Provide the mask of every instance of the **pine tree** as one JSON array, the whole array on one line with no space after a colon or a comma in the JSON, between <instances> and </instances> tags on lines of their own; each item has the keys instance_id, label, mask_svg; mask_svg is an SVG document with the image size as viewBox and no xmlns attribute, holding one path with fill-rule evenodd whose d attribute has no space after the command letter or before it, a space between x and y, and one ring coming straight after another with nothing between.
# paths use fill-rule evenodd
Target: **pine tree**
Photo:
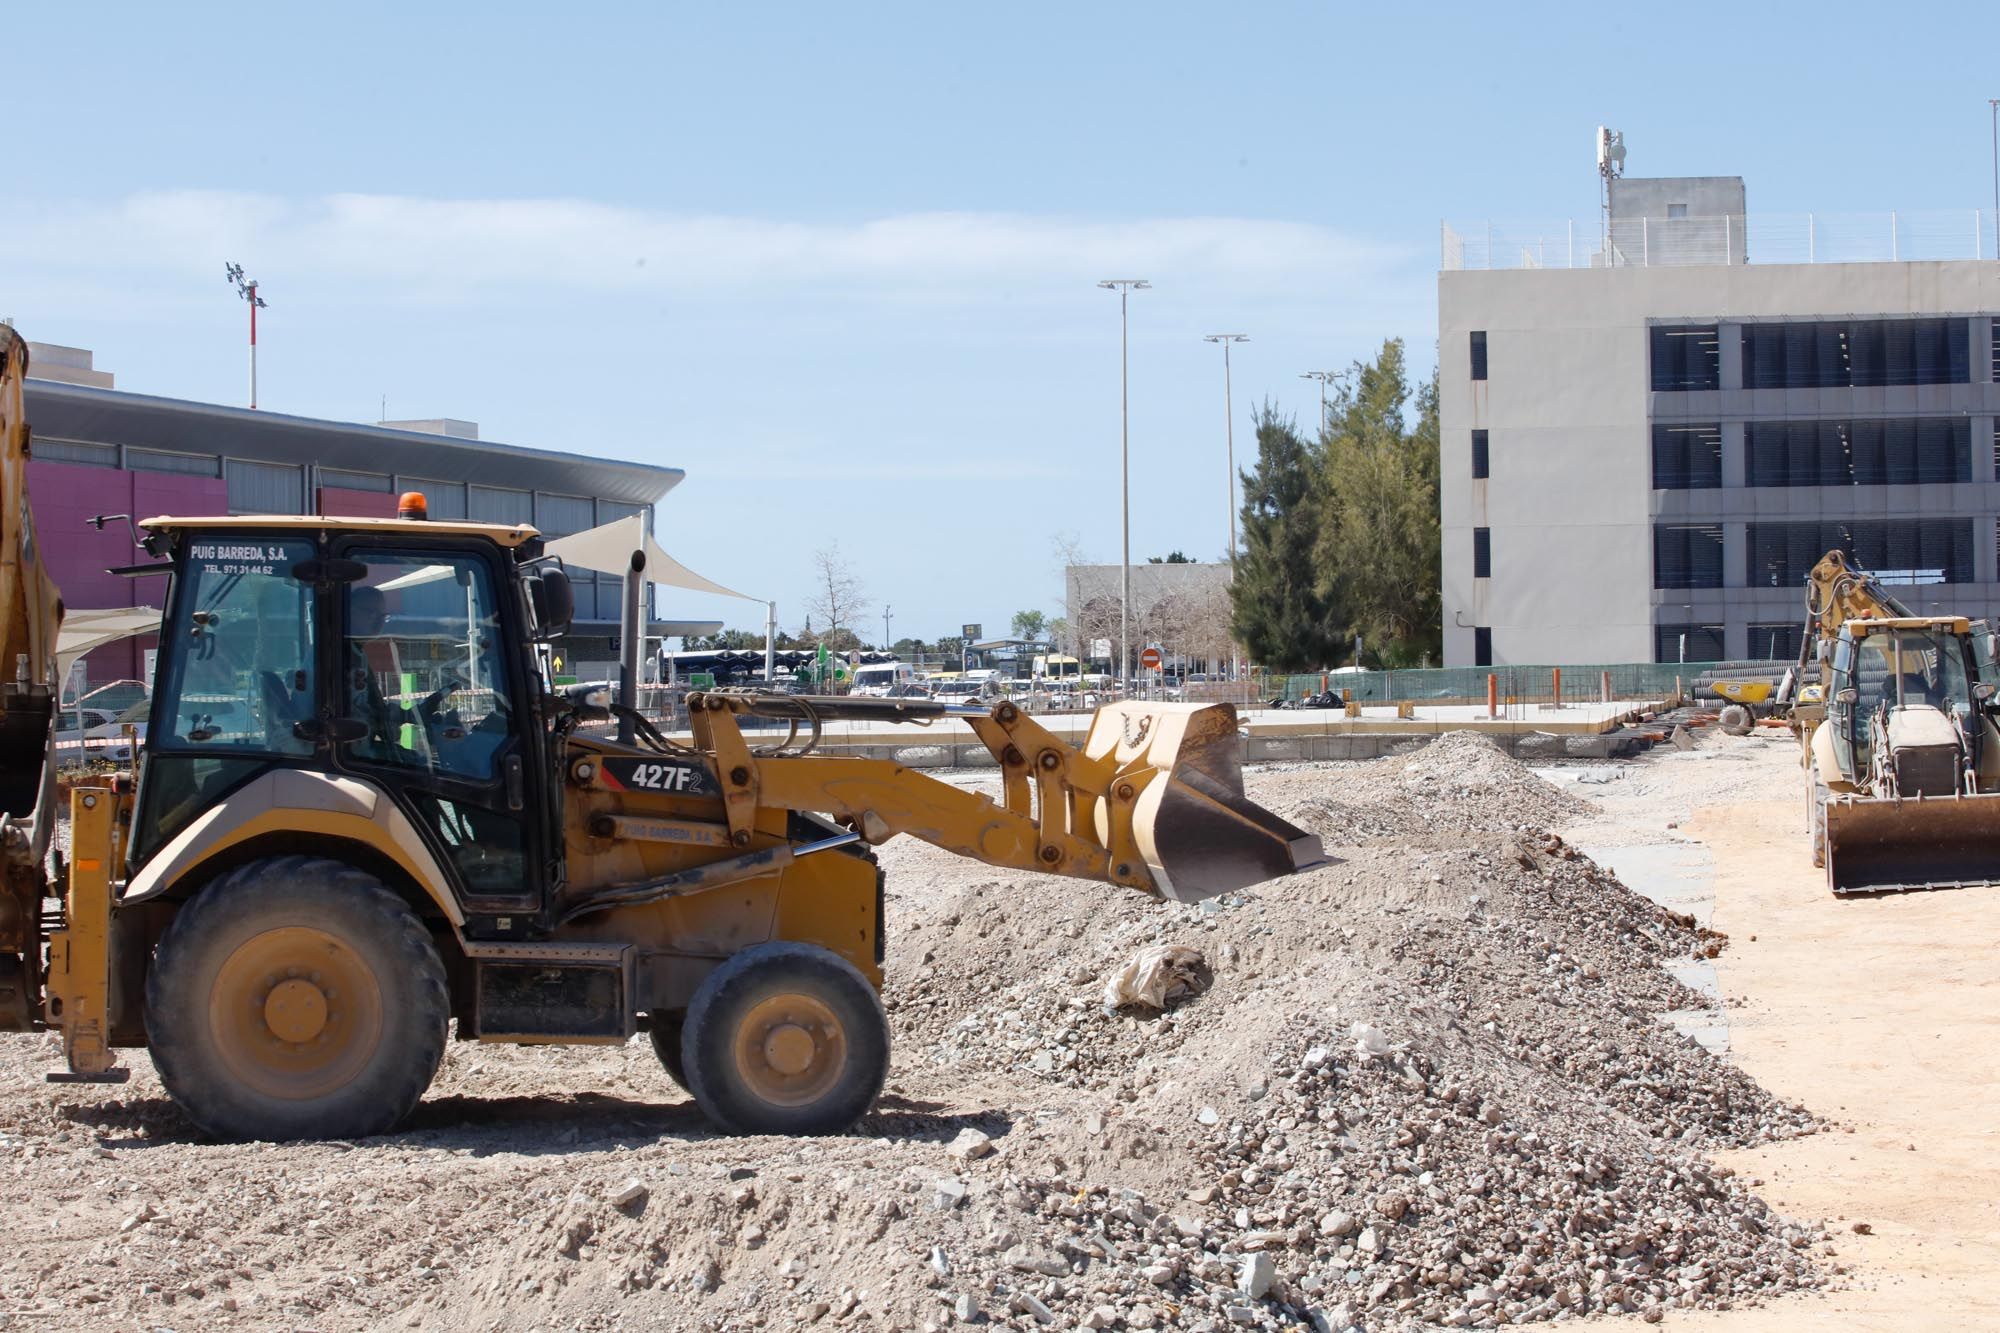
<instances>
[{"instance_id":1,"label":"pine tree","mask_svg":"<svg viewBox=\"0 0 2000 1333\"><path fill-rule=\"evenodd\" d=\"M1441 649L1439 562L1437 394L1435 378L1416 393L1417 425L1407 424L1411 394L1402 340L1390 339L1372 363L1357 363L1336 390L1321 443L1317 495L1321 513L1314 550L1319 564L1321 594L1345 610L1344 637L1359 633L1377 659L1392 665L1414 665L1425 655L1435 660Z\"/></svg>"},{"instance_id":2,"label":"pine tree","mask_svg":"<svg viewBox=\"0 0 2000 1333\"><path fill-rule=\"evenodd\" d=\"M1341 618L1332 612L1333 585L1319 577L1313 554L1319 523L1326 511L1315 499L1316 460L1291 418L1281 418L1267 401L1256 414L1257 460L1254 469L1241 475L1243 544L1231 590L1233 631L1253 659L1276 672L1305 672L1337 661Z\"/></svg>"}]
</instances>

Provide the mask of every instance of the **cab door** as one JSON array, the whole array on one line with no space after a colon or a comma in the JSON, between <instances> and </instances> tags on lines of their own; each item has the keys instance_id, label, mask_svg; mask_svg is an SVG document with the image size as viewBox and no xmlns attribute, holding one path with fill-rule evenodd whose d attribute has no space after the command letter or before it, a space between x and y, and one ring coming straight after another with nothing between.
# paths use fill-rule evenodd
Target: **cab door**
<instances>
[{"instance_id":1,"label":"cab door","mask_svg":"<svg viewBox=\"0 0 2000 1333\"><path fill-rule=\"evenodd\" d=\"M535 814L540 778L518 627L512 624L509 577L486 545L379 544L356 540L337 546L335 555L359 564L362 574L338 586L332 709L344 719L337 748L340 764L390 791L432 843L433 852L457 882L470 925L478 933L507 932L513 916L538 911L545 901L545 828ZM510 920L478 922L480 914Z\"/></svg>"}]
</instances>

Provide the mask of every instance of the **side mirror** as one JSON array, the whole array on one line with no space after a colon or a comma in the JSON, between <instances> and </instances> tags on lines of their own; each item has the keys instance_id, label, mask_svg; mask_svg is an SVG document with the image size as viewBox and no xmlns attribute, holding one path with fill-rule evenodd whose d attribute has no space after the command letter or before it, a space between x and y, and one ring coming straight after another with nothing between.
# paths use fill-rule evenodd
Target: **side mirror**
<instances>
[{"instance_id":1,"label":"side mirror","mask_svg":"<svg viewBox=\"0 0 2000 1333\"><path fill-rule=\"evenodd\" d=\"M1859 696L1857 688L1849 687L1840 690L1835 693L1834 699L1837 704L1844 707L1853 707L1858 701Z\"/></svg>"},{"instance_id":2,"label":"side mirror","mask_svg":"<svg viewBox=\"0 0 2000 1333\"><path fill-rule=\"evenodd\" d=\"M527 576L526 583L536 636L543 640L555 639L565 633L573 620L574 608L573 592L566 573L560 566L549 564L532 569Z\"/></svg>"},{"instance_id":3,"label":"side mirror","mask_svg":"<svg viewBox=\"0 0 2000 1333\"><path fill-rule=\"evenodd\" d=\"M1996 692L1996 686L1989 682L1978 682L1971 687L1971 695L1974 702L1983 706L1992 700Z\"/></svg>"}]
</instances>

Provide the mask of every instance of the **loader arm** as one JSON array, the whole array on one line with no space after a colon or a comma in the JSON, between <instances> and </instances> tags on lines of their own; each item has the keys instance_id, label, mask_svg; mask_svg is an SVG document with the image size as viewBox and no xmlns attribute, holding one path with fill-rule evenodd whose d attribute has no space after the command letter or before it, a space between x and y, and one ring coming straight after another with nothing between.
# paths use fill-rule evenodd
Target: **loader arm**
<instances>
[{"instance_id":1,"label":"loader arm","mask_svg":"<svg viewBox=\"0 0 2000 1333\"><path fill-rule=\"evenodd\" d=\"M891 701L803 700L794 697L708 692L689 696L695 744L712 756L733 841L747 846L758 807L818 812L848 823L874 844L902 832L955 853L1003 867L1100 880L1183 902L1193 902L1295 872L1322 859L1318 840L1244 797L1234 710L1229 705L1115 704L1098 711L1081 748L1057 736L1008 701L981 712L933 704L884 708ZM887 760L752 750L737 721L745 715L797 720L801 708L820 720L896 715L894 721L962 717L992 754L1002 775L1001 801Z\"/></svg>"}]
</instances>

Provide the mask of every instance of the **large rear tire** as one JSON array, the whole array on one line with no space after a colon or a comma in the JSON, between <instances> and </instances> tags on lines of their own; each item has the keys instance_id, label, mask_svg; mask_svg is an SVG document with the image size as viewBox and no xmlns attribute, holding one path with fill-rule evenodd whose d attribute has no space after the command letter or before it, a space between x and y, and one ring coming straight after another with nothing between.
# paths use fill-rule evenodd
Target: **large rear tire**
<instances>
[{"instance_id":1,"label":"large rear tire","mask_svg":"<svg viewBox=\"0 0 2000 1333\"><path fill-rule=\"evenodd\" d=\"M691 1000L682 1035L682 1061L688 1089L705 1115L720 1128L738 1134L808 1135L843 1132L872 1106L886 1077L890 1042L886 1016L876 990L855 967L825 948L796 942L773 942L733 955L708 976Z\"/></svg>"},{"instance_id":2,"label":"large rear tire","mask_svg":"<svg viewBox=\"0 0 2000 1333\"><path fill-rule=\"evenodd\" d=\"M219 1137L244 1139L345 1138L381 1133L401 1121L428 1088L442 1057L450 1011L444 968L429 934L410 908L372 875L334 860L288 855L245 864L204 887L176 916L157 948L147 980L147 1027L154 1063L168 1092L198 1126Z\"/></svg>"}]
</instances>

